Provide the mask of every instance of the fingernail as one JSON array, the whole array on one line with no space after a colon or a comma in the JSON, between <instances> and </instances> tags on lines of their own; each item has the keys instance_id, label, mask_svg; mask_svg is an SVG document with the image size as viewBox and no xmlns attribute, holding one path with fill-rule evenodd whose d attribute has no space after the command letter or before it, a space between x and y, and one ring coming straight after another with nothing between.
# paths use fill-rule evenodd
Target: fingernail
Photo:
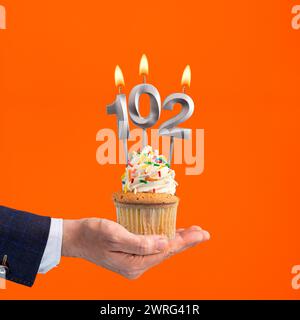
<instances>
[{"instance_id":1,"label":"fingernail","mask_svg":"<svg viewBox=\"0 0 300 320\"><path fill-rule=\"evenodd\" d=\"M202 231L202 232L204 236L205 240L209 240L210 238L210 233L207 231Z\"/></svg>"},{"instance_id":2,"label":"fingernail","mask_svg":"<svg viewBox=\"0 0 300 320\"><path fill-rule=\"evenodd\" d=\"M161 239L157 241L156 244L156 249L160 251L161 251L166 248L167 244L168 244L168 240L166 239Z\"/></svg>"},{"instance_id":3,"label":"fingernail","mask_svg":"<svg viewBox=\"0 0 300 320\"><path fill-rule=\"evenodd\" d=\"M199 226L195 225L193 226L191 226L191 230L199 231L203 229Z\"/></svg>"}]
</instances>

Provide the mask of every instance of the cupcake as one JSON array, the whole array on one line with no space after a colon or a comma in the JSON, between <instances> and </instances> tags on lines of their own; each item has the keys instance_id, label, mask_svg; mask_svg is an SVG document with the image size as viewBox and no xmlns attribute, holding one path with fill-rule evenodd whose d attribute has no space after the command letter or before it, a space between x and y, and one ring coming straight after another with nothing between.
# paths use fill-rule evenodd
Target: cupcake
<instances>
[{"instance_id":1,"label":"cupcake","mask_svg":"<svg viewBox=\"0 0 300 320\"><path fill-rule=\"evenodd\" d=\"M153 151L152 146L145 146L142 151L135 151L130 154L128 164L122 177L122 191L113 194L113 198L117 212L117 221L129 231L136 234L150 235L155 234L164 235L171 239L175 237L176 227L176 216L179 199L175 194L177 184L175 180L175 172L170 167L165 157L159 154L157 150Z\"/></svg>"}]
</instances>

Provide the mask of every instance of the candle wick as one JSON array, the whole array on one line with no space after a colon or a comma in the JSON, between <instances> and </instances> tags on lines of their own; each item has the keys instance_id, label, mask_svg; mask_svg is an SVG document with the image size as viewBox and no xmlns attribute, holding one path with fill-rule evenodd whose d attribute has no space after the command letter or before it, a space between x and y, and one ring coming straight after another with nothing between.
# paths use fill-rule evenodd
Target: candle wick
<instances>
[{"instance_id":1,"label":"candle wick","mask_svg":"<svg viewBox=\"0 0 300 320\"><path fill-rule=\"evenodd\" d=\"M146 76L147 75L143 74L143 83L146 83Z\"/></svg>"},{"instance_id":2,"label":"candle wick","mask_svg":"<svg viewBox=\"0 0 300 320\"><path fill-rule=\"evenodd\" d=\"M182 90L183 93L186 93L186 87L187 86L183 85Z\"/></svg>"},{"instance_id":3,"label":"candle wick","mask_svg":"<svg viewBox=\"0 0 300 320\"><path fill-rule=\"evenodd\" d=\"M118 89L119 94L122 94L122 86L119 86Z\"/></svg>"}]
</instances>

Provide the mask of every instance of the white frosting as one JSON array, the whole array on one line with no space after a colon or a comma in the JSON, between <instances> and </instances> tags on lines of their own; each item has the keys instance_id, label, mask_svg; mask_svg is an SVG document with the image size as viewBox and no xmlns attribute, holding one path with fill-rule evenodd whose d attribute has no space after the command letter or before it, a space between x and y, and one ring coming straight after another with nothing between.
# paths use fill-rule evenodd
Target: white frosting
<instances>
[{"instance_id":1,"label":"white frosting","mask_svg":"<svg viewBox=\"0 0 300 320\"><path fill-rule=\"evenodd\" d=\"M153 151L151 146L147 146L140 152L135 151L130 154L128 164L122 177L122 188L124 192L143 192L166 193L174 195L176 190L177 182L174 180L175 176L175 171L170 168L166 159L163 155L159 155L157 150Z\"/></svg>"}]
</instances>

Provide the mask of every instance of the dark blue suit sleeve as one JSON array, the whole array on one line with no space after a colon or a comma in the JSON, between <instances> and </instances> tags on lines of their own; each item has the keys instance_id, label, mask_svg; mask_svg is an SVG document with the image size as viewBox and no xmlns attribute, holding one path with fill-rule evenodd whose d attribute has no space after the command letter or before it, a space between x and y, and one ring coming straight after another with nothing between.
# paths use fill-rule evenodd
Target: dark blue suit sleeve
<instances>
[{"instance_id":1,"label":"dark blue suit sleeve","mask_svg":"<svg viewBox=\"0 0 300 320\"><path fill-rule=\"evenodd\" d=\"M27 286L32 286L34 282L48 239L51 221L50 217L41 216L0 206L0 265L5 255L7 256L7 264L8 266L7 279Z\"/></svg>"}]
</instances>

